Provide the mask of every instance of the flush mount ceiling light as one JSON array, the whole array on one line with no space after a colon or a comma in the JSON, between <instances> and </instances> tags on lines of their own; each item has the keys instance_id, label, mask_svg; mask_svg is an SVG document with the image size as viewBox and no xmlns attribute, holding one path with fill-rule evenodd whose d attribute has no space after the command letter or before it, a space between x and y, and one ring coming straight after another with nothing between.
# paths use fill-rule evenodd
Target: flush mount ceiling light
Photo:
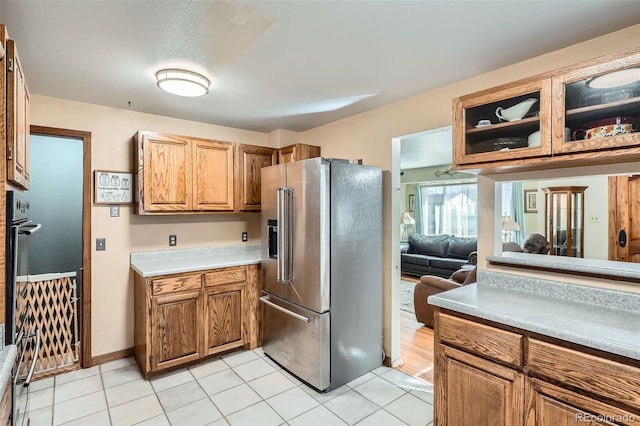
<instances>
[{"instance_id":1,"label":"flush mount ceiling light","mask_svg":"<svg viewBox=\"0 0 640 426\"><path fill-rule=\"evenodd\" d=\"M602 88L613 88L629 84L640 81L640 68L630 68L602 75L594 78L588 79L585 83L587 87L599 89Z\"/></svg>"},{"instance_id":2,"label":"flush mount ceiling light","mask_svg":"<svg viewBox=\"0 0 640 426\"><path fill-rule=\"evenodd\" d=\"M157 80L157 86L161 89L169 93L180 96L189 97L194 97L203 96L208 94L210 81L206 77L191 71L176 69L166 69L157 72L156 76Z\"/></svg>"}]
</instances>

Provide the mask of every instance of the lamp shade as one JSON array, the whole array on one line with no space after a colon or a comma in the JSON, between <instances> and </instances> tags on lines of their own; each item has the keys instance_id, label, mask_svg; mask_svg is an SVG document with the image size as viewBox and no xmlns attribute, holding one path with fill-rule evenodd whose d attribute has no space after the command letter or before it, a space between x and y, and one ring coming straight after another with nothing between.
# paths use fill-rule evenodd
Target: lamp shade
<instances>
[{"instance_id":1,"label":"lamp shade","mask_svg":"<svg viewBox=\"0 0 640 426\"><path fill-rule=\"evenodd\" d=\"M415 220L414 219L408 212L404 212L401 216L401 223L405 225L413 225L415 224Z\"/></svg>"},{"instance_id":2,"label":"lamp shade","mask_svg":"<svg viewBox=\"0 0 640 426\"><path fill-rule=\"evenodd\" d=\"M502 230L507 231L516 231L520 230L520 226L512 219L510 215L505 215L503 216L502 217Z\"/></svg>"},{"instance_id":3,"label":"lamp shade","mask_svg":"<svg viewBox=\"0 0 640 426\"><path fill-rule=\"evenodd\" d=\"M190 71L177 69L166 69L157 72L156 76L157 80L157 84L159 88L169 93L180 96L191 97L203 96L208 93L210 81L207 78L199 74Z\"/></svg>"}]
</instances>

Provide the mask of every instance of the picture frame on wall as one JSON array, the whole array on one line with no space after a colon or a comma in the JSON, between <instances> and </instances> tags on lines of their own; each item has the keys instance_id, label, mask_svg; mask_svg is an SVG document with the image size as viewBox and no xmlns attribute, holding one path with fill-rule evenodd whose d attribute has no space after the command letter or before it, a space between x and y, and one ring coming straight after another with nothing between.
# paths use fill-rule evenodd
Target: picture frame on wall
<instances>
[{"instance_id":1,"label":"picture frame on wall","mask_svg":"<svg viewBox=\"0 0 640 426\"><path fill-rule=\"evenodd\" d=\"M534 189L532 190L524 190L524 213L538 213L537 203L537 199L538 191Z\"/></svg>"},{"instance_id":2,"label":"picture frame on wall","mask_svg":"<svg viewBox=\"0 0 640 426\"><path fill-rule=\"evenodd\" d=\"M415 195L413 194L409 194L408 197L407 205L408 207L408 211L414 211L414 203Z\"/></svg>"}]
</instances>

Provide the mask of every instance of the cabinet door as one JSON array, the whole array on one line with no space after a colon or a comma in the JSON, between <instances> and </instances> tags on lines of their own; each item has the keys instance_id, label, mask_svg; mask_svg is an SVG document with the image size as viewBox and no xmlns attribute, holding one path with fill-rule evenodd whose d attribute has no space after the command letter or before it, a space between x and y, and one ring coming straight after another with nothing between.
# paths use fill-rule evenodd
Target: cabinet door
<instances>
[{"instance_id":1,"label":"cabinet door","mask_svg":"<svg viewBox=\"0 0 640 426\"><path fill-rule=\"evenodd\" d=\"M598 425L637 425L640 420L640 416L627 411L553 385L534 379L527 379L527 388L528 408L525 421L527 426L566 426L579 424Z\"/></svg>"},{"instance_id":2,"label":"cabinet door","mask_svg":"<svg viewBox=\"0 0 640 426\"><path fill-rule=\"evenodd\" d=\"M29 189L29 152L30 120L29 115L30 99L21 63L13 40L7 40L7 55L5 59L7 70L7 158L7 179L12 183L24 189Z\"/></svg>"},{"instance_id":3,"label":"cabinet door","mask_svg":"<svg viewBox=\"0 0 640 426\"><path fill-rule=\"evenodd\" d=\"M152 298L151 309L151 371L157 371L179 365L183 363L196 360L202 357L203 331L203 308L201 291L191 291L160 296Z\"/></svg>"},{"instance_id":4,"label":"cabinet door","mask_svg":"<svg viewBox=\"0 0 640 426\"><path fill-rule=\"evenodd\" d=\"M142 132L137 135L142 138L142 143L138 142L138 147L143 151L137 156L143 160L139 163L139 179L143 179L139 183L142 204L145 211L155 212L192 210L192 153L190 140L177 136L146 132Z\"/></svg>"},{"instance_id":5,"label":"cabinet door","mask_svg":"<svg viewBox=\"0 0 640 426\"><path fill-rule=\"evenodd\" d=\"M290 163L296 161L296 152L295 145L292 145L278 150L278 164Z\"/></svg>"},{"instance_id":6,"label":"cabinet door","mask_svg":"<svg viewBox=\"0 0 640 426\"><path fill-rule=\"evenodd\" d=\"M606 56L572 68L553 78L552 86L553 102L553 154L576 153L585 153L623 147L640 146L640 136L637 115L640 108L640 82L634 82L617 87L599 88L593 78L622 71L627 72L637 72L640 67L640 48L634 50ZM565 129L568 129L569 139L565 138ZM625 153L617 151L618 155ZM615 156L615 151L610 153Z\"/></svg>"},{"instance_id":7,"label":"cabinet door","mask_svg":"<svg viewBox=\"0 0 640 426\"><path fill-rule=\"evenodd\" d=\"M321 154L321 148L317 146L302 144L296 144L282 148L278 152L278 164L286 163L319 157Z\"/></svg>"},{"instance_id":8,"label":"cabinet door","mask_svg":"<svg viewBox=\"0 0 640 426\"><path fill-rule=\"evenodd\" d=\"M239 211L261 211L261 168L276 164L276 151L271 148L256 146L238 144L236 147L235 162L236 160L235 175L235 181L236 209Z\"/></svg>"},{"instance_id":9,"label":"cabinet door","mask_svg":"<svg viewBox=\"0 0 640 426\"><path fill-rule=\"evenodd\" d=\"M244 297L244 289L245 283L237 283L209 287L206 291L205 322L207 329L205 335L205 342L206 354L208 355L238 347L244 345L244 334L243 317L245 308Z\"/></svg>"},{"instance_id":10,"label":"cabinet door","mask_svg":"<svg viewBox=\"0 0 640 426\"><path fill-rule=\"evenodd\" d=\"M436 372L437 395L436 406L436 420L438 425L457 426L480 425L495 425L514 426L523 424L524 382L524 376L517 371L444 345L440 345L440 355L436 361L436 366L440 370Z\"/></svg>"},{"instance_id":11,"label":"cabinet door","mask_svg":"<svg viewBox=\"0 0 640 426\"><path fill-rule=\"evenodd\" d=\"M208 140L193 139L193 180L194 184L193 197L193 210L219 211L230 211L234 209L233 194L233 144L231 143Z\"/></svg>"},{"instance_id":12,"label":"cabinet door","mask_svg":"<svg viewBox=\"0 0 640 426\"><path fill-rule=\"evenodd\" d=\"M459 168L463 168L467 165L491 163L491 162L520 161L529 158L544 156L551 154L551 78L535 78L520 81L496 88L454 99L453 104L453 162Z\"/></svg>"}]
</instances>

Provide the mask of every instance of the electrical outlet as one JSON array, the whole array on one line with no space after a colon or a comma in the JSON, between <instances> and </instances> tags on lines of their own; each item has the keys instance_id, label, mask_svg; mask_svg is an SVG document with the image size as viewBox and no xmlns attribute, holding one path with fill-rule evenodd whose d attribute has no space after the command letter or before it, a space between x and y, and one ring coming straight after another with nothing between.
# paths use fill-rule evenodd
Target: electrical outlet
<instances>
[{"instance_id":1,"label":"electrical outlet","mask_svg":"<svg viewBox=\"0 0 640 426\"><path fill-rule=\"evenodd\" d=\"M169 235L169 246L176 246L177 244L177 235Z\"/></svg>"},{"instance_id":2,"label":"electrical outlet","mask_svg":"<svg viewBox=\"0 0 640 426\"><path fill-rule=\"evenodd\" d=\"M600 219L598 215L590 215L590 222L595 223L600 221Z\"/></svg>"},{"instance_id":3,"label":"electrical outlet","mask_svg":"<svg viewBox=\"0 0 640 426\"><path fill-rule=\"evenodd\" d=\"M241 236L242 242L247 242L248 240L248 233L243 231Z\"/></svg>"},{"instance_id":4,"label":"electrical outlet","mask_svg":"<svg viewBox=\"0 0 640 426\"><path fill-rule=\"evenodd\" d=\"M110 216L113 217L119 217L120 215L120 205L110 205Z\"/></svg>"},{"instance_id":5,"label":"electrical outlet","mask_svg":"<svg viewBox=\"0 0 640 426\"><path fill-rule=\"evenodd\" d=\"M96 241L96 251L105 251L106 249L106 238L97 238Z\"/></svg>"}]
</instances>

